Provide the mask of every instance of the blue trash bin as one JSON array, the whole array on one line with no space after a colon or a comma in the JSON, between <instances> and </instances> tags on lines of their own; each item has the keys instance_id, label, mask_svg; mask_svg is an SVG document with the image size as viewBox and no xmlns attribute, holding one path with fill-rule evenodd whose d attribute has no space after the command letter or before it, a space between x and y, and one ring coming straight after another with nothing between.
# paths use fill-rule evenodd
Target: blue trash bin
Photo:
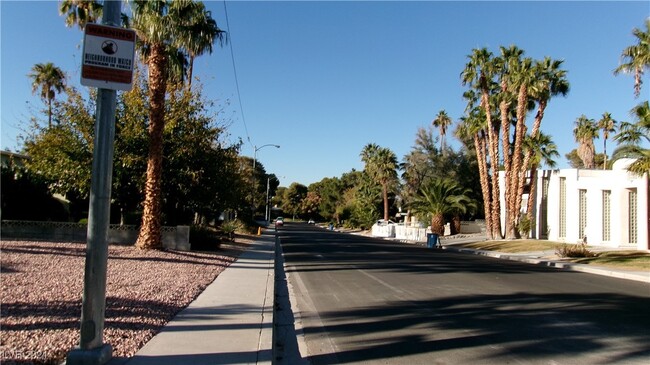
<instances>
[{"instance_id":1,"label":"blue trash bin","mask_svg":"<svg viewBox=\"0 0 650 365\"><path fill-rule=\"evenodd\" d=\"M439 235L434 233L427 233L427 248L435 248L438 244L438 239Z\"/></svg>"}]
</instances>

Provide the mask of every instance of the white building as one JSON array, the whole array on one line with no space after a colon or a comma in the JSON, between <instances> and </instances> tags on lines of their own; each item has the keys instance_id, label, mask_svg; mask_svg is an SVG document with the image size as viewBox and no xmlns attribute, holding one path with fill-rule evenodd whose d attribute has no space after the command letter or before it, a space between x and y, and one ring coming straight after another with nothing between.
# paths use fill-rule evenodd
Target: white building
<instances>
[{"instance_id":1,"label":"white building","mask_svg":"<svg viewBox=\"0 0 650 365\"><path fill-rule=\"evenodd\" d=\"M547 170L538 171L535 209L536 223L533 229L532 237L570 243L582 242L585 238L587 244L614 247L627 247L642 250L649 250L650 213L648 175L640 176L627 172L626 167L634 160L622 159L615 162L612 170L575 169ZM525 206L527 199L526 194L521 205Z\"/></svg>"}]
</instances>

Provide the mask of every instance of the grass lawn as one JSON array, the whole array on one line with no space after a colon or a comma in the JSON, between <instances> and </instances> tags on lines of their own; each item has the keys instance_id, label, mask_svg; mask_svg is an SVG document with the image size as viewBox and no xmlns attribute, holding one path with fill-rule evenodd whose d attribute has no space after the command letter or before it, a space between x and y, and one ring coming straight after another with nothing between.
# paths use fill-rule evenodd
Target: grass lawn
<instances>
[{"instance_id":1,"label":"grass lawn","mask_svg":"<svg viewBox=\"0 0 650 365\"><path fill-rule=\"evenodd\" d=\"M575 263L614 267L625 269L650 271L650 253L638 251L623 250L621 251L613 251L597 252L594 257L574 258L564 258ZM486 250L507 253L516 253L538 251L554 250L563 245L563 243L541 240L505 240L503 241L487 241L464 244L463 247L480 250Z\"/></svg>"},{"instance_id":2,"label":"grass lawn","mask_svg":"<svg viewBox=\"0 0 650 365\"><path fill-rule=\"evenodd\" d=\"M650 271L650 253L637 251L609 251L605 252L597 253L597 256L588 258L573 258L571 261L582 264L588 264L609 266L634 270L645 270Z\"/></svg>"},{"instance_id":3,"label":"grass lawn","mask_svg":"<svg viewBox=\"0 0 650 365\"><path fill-rule=\"evenodd\" d=\"M554 250L563 244L559 243L542 240L505 240L501 241L487 241L471 243L462 246L473 249L495 251L507 253L515 253L537 251Z\"/></svg>"}]
</instances>

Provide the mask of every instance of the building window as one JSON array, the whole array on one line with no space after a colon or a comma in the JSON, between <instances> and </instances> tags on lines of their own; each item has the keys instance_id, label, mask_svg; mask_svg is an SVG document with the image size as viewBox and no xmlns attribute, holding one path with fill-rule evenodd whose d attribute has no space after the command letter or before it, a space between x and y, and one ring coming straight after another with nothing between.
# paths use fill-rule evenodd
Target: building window
<instances>
[{"instance_id":1,"label":"building window","mask_svg":"<svg viewBox=\"0 0 650 365\"><path fill-rule=\"evenodd\" d=\"M541 221L540 224L541 238L548 238L548 223L547 219L548 197L549 178L545 176L542 180L542 189L541 212L540 217Z\"/></svg>"},{"instance_id":2,"label":"building window","mask_svg":"<svg viewBox=\"0 0 650 365\"><path fill-rule=\"evenodd\" d=\"M561 177L560 180L560 227L559 238L566 238L566 177Z\"/></svg>"},{"instance_id":3,"label":"building window","mask_svg":"<svg viewBox=\"0 0 650 365\"><path fill-rule=\"evenodd\" d=\"M578 235L580 239L586 238L586 231L585 229L587 225L587 208L586 189L579 189L579 224Z\"/></svg>"},{"instance_id":4,"label":"building window","mask_svg":"<svg viewBox=\"0 0 650 365\"><path fill-rule=\"evenodd\" d=\"M634 243L634 244L638 243L638 220L637 197L637 192L635 188L629 191L628 200L629 198L629 243Z\"/></svg>"},{"instance_id":5,"label":"building window","mask_svg":"<svg viewBox=\"0 0 650 365\"><path fill-rule=\"evenodd\" d=\"M603 190L602 193L602 241L610 241L611 239L611 190Z\"/></svg>"}]
</instances>

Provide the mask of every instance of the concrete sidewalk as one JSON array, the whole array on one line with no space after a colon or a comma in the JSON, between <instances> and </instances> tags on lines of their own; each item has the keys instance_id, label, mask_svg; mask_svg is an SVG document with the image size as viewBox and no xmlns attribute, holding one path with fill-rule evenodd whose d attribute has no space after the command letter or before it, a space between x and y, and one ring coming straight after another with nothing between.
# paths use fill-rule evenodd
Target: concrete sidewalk
<instances>
[{"instance_id":1,"label":"concrete sidewalk","mask_svg":"<svg viewBox=\"0 0 650 365\"><path fill-rule=\"evenodd\" d=\"M273 235L263 235L244 253L215 279L188 307L183 310L130 359L112 359L108 365L153 365L190 364L194 365L237 364L272 364L273 299L274 267L274 249L275 241Z\"/></svg>"}]
</instances>

